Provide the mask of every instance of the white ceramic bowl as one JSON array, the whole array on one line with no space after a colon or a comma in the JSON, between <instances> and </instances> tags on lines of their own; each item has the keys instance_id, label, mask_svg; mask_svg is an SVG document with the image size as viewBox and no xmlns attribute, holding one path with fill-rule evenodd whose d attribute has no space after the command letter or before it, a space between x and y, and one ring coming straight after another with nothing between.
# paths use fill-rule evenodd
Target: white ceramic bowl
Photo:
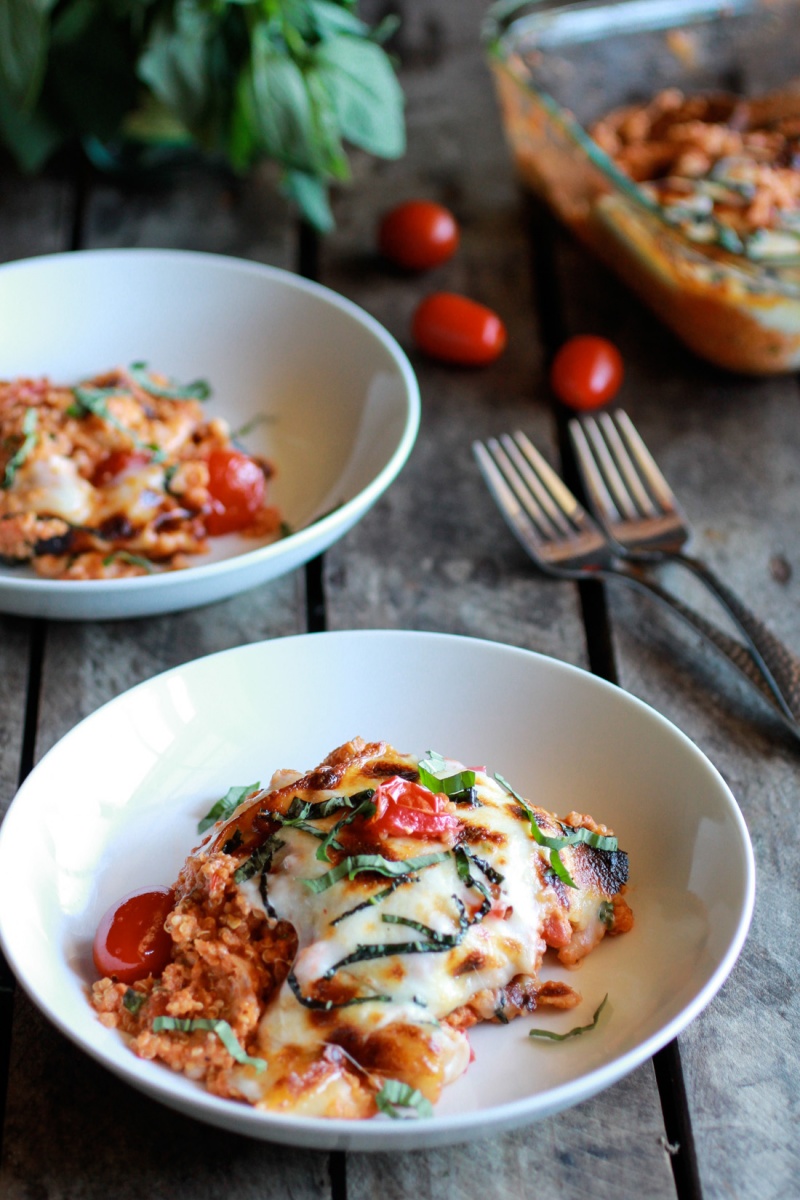
<instances>
[{"instance_id":1,"label":"white ceramic bowl","mask_svg":"<svg viewBox=\"0 0 800 1200\"><path fill-rule=\"evenodd\" d=\"M11 966L33 1000L62 1031L110 1069L158 1100L199 1119L261 1139L320 1148L399 1150L471 1139L548 1116L609 1086L674 1037L709 1002L732 968L748 929L755 892L752 851L742 816L724 781L700 751L668 721L622 691L581 671L529 652L478 640L426 633L362 631L293 637L227 651L169 671L119 697L78 725L43 759L20 790L0 830L0 937ZM431 749L499 772L534 802L563 815L575 808L612 825L630 859L629 900L637 921L631 933L604 941L575 973L546 960L543 977L566 979L585 997L579 1009L470 1030L476 1061L443 1095L431 1120L324 1120L265 1113L215 1096L160 1065L138 1059L97 1019L85 996L93 975L89 946L98 920L109 905L132 889L173 881L196 837L197 821L230 785L268 779L275 767L311 768L331 749L358 734L419 754ZM610 1000L595 1031L565 1043L533 1042L526 1035L531 1024L565 1030L587 1021L606 992ZM329 686L309 687L309 680L335 681L334 703Z\"/></svg>"},{"instance_id":2,"label":"white ceramic bowl","mask_svg":"<svg viewBox=\"0 0 800 1200\"><path fill-rule=\"evenodd\" d=\"M93 581L53 581L37 578L29 568L0 567L0 612L53 618L84 619L135 617L192 607L225 598L296 568L331 545L360 519L397 475L412 448L419 422L419 393L413 370L396 341L369 315L336 293L284 271L239 259L192 252L134 249L69 253L24 260L0 267L0 379L49 376L54 382L70 384L113 367L141 361L183 382L204 377L213 387L208 413L225 416L234 430L263 416L246 438L247 450L269 456L278 469L269 494L295 533L267 546L233 535L212 540L213 550L187 570L129 579Z\"/></svg>"}]
</instances>

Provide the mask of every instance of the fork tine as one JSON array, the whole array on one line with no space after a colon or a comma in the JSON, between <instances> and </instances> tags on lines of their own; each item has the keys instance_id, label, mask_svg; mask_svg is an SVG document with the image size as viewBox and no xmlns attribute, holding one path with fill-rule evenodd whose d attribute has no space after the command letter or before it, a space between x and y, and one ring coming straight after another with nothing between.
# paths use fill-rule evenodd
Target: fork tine
<instances>
[{"instance_id":1,"label":"fork tine","mask_svg":"<svg viewBox=\"0 0 800 1200\"><path fill-rule=\"evenodd\" d=\"M507 434L500 437L500 442L519 472L521 477L557 531L564 536L573 536L574 530L562 508L555 502L552 495L544 485L540 477L542 465L547 465L523 433L517 432L513 437Z\"/></svg>"},{"instance_id":2,"label":"fork tine","mask_svg":"<svg viewBox=\"0 0 800 1200\"><path fill-rule=\"evenodd\" d=\"M580 469L584 484L593 508L609 524L616 524L623 515L607 487L604 477L599 468L596 457L594 438L590 447L586 427L576 419L571 419L568 428ZM597 454L605 453L605 448L601 438Z\"/></svg>"},{"instance_id":3,"label":"fork tine","mask_svg":"<svg viewBox=\"0 0 800 1200\"><path fill-rule=\"evenodd\" d=\"M498 442L494 439L489 439L487 446L477 440L473 442L473 452L482 475L502 514L514 533L531 556L538 560L543 539L539 530L527 512L494 456L496 454L508 461Z\"/></svg>"},{"instance_id":4,"label":"fork tine","mask_svg":"<svg viewBox=\"0 0 800 1200\"><path fill-rule=\"evenodd\" d=\"M552 507L556 510L563 522L564 518L571 523L565 530L572 536L576 529L582 532L595 532L597 527L594 521L524 433L518 432L515 436L517 445L538 476L544 491L548 512Z\"/></svg>"},{"instance_id":5,"label":"fork tine","mask_svg":"<svg viewBox=\"0 0 800 1200\"><path fill-rule=\"evenodd\" d=\"M626 442L632 458L655 498L664 511L682 512L673 492L639 434L630 418L624 410L616 410L616 423L620 433Z\"/></svg>"},{"instance_id":6,"label":"fork tine","mask_svg":"<svg viewBox=\"0 0 800 1200\"><path fill-rule=\"evenodd\" d=\"M606 412L599 415L598 423L606 440L612 458L624 481L629 493L638 507L640 514L646 516L657 516L658 512L649 493L643 485L642 478L613 418L614 414Z\"/></svg>"}]
</instances>

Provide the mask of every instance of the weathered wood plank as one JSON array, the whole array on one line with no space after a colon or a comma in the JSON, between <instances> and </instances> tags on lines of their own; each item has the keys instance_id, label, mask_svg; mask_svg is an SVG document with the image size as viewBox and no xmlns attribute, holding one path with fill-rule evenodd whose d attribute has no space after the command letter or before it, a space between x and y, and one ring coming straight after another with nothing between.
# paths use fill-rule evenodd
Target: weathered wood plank
<instances>
[{"instance_id":1,"label":"weathered wood plank","mask_svg":"<svg viewBox=\"0 0 800 1200\"><path fill-rule=\"evenodd\" d=\"M729 669L646 601L616 592L609 597L621 683L670 718L706 752L725 777L742 808L754 845L757 868L757 901L752 929L738 965L714 1002L680 1038L701 1181L707 1200L748 1196L775 1197L795 1193L800 1170L796 1133L800 1090L796 1069L796 1028L800 1019L798 927L800 904L793 882L800 872L795 799L798 747ZM565 289L573 330L589 330L615 337L627 358L628 374L621 397L695 524L694 546L795 651L800 651L800 533L796 518L800 440L797 422L797 380L790 378L752 380L720 373L692 358L602 270L573 248L566 248L562 277L577 283Z\"/></svg>"},{"instance_id":2,"label":"weathered wood plank","mask_svg":"<svg viewBox=\"0 0 800 1200\"><path fill-rule=\"evenodd\" d=\"M585 642L575 589L539 578L494 509L471 457L470 441L522 426L542 445L553 447L550 411L541 400L543 372L529 279L529 250L525 225L477 36L483 4L450 5L443 1L407 11L401 46L409 123L409 152L401 165L360 164L357 193L341 202L340 224L323 257L323 279L376 315L407 349L420 379L424 411L419 441L405 470L373 512L325 557L330 627L403 627L445 631L506 641L585 666ZM401 1156L348 1156L348 1196L354 1200L376 1195L518 1196L534 1189L541 1197L597 1195L675 1196L673 1178L663 1145L664 1127L651 1065L647 1064L610 1092L528 1129L463 1146ZM443 367L425 360L409 342L409 321L415 305L428 291L460 291L495 308L509 325L509 347L503 358L482 372ZM374 231L378 215L398 200L422 195L451 205L462 226L462 246L455 260L421 278L394 274L374 254Z\"/></svg>"}]
</instances>

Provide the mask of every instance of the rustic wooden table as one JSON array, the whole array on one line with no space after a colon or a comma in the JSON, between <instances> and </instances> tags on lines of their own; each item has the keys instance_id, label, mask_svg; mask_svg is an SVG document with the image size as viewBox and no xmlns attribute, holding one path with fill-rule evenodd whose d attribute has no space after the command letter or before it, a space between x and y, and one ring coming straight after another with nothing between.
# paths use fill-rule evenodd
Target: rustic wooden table
<instances>
[{"instance_id":1,"label":"rustic wooden table","mask_svg":"<svg viewBox=\"0 0 800 1200\"><path fill-rule=\"evenodd\" d=\"M532 210L515 184L477 34L484 0L430 0L407 8L397 45L408 102L409 154L397 164L357 159L354 186L337 199L338 230L320 246L295 226L266 171L237 186L210 173L188 173L160 187L123 188L106 179L64 169L34 181L18 178L5 163L0 184L0 260L84 247L170 246L238 255L312 274L377 316L408 350L422 384L423 416L419 441L404 472L369 516L320 562L213 608L139 621L77 624L0 617L0 801L4 807L29 769L75 722L138 681L196 656L253 641L311 630L372 627L438 630L485 637L540 651L612 678L670 718L711 757L738 797L755 845L759 891L752 930L738 965L718 996L679 1040L606 1093L538 1125L473 1144L400 1156L310 1153L246 1140L176 1115L122 1084L55 1032L5 976L0 983L0 1073L7 1086L0 1192L11 1200L214 1196L348 1200L377 1196L522 1197L764 1198L800 1196L797 1053L800 899L800 840L794 800L798 750L727 668L643 597L547 581L535 573L491 506L470 456L471 438L521 426L558 461L563 431L546 386L547 359L565 335L590 330L614 338L627 358L622 398L697 521L697 547L791 646L800 647L800 432L797 379L750 380L722 375L691 357L611 276ZM509 349L494 366L475 372L424 361L409 343L409 316L422 294L437 287L461 291L492 305L509 324ZM391 274L374 255L375 216L403 197L437 198L455 210L464 231L460 254L421 279Z\"/></svg>"}]
</instances>

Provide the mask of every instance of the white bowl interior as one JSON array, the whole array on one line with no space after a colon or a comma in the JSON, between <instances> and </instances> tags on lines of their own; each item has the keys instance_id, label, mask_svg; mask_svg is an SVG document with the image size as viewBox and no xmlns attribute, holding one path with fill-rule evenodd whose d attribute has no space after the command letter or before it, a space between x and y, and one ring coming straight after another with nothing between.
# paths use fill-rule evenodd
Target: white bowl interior
<instances>
[{"instance_id":1,"label":"white bowl interior","mask_svg":"<svg viewBox=\"0 0 800 1200\"><path fill-rule=\"evenodd\" d=\"M135 1085L195 1116L254 1136L312 1146L384 1149L449 1142L542 1117L608 1086L672 1037L707 1004L729 972L747 932L753 901L753 857L741 813L723 781L705 757L668 722L630 696L572 667L511 647L445 635L364 631L290 638L225 652L168 672L118 698L79 725L45 757L22 788L0 831L0 931L11 965L34 1000L71 1038ZM433 1121L328 1122L268 1115L208 1096L202 1089L154 1064L139 1061L96 1021L84 995L92 976L89 946L98 918L111 902L135 887L172 881L196 837L196 821L230 785L266 780L276 766L312 767L335 746L358 734L416 753L430 749L499 771L534 802L563 815L576 808L612 825L630 856L634 931L606 941L575 973L548 962L545 975L578 986L585 1000L575 1013L471 1031L477 1061L441 1099ZM559 1045L530 1042L525 1029L530 1023L562 1028L585 1022L607 992L608 1010L594 1034ZM36 846L36 870L19 847Z\"/></svg>"},{"instance_id":2,"label":"white bowl interior","mask_svg":"<svg viewBox=\"0 0 800 1200\"><path fill-rule=\"evenodd\" d=\"M270 493L292 530L302 530L319 517L336 509L327 526L340 536L364 512L399 470L413 443L419 416L418 390L409 363L395 342L377 322L335 293L280 270L221 256L170 251L124 250L66 254L27 260L0 268L0 378L49 376L54 382L71 384L113 367L143 361L184 383L202 377L213 386L208 413L225 417L234 431L255 422L242 439L248 450L269 456L278 468ZM255 542L231 536L214 540L212 553L192 571L257 552L270 578L286 563L294 567L295 548L278 542L259 551ZM26 579L41 591L54 586L25 570L0 567L0 608L7 590ZM165 588L161 576L143 581L100 581L100 585L78 585L89 597L112 582L117 593ZM181 587L182 573L175 573L171 586ZM310 555L321 548L309 537Z\"/></svg>"}]
</instances>

